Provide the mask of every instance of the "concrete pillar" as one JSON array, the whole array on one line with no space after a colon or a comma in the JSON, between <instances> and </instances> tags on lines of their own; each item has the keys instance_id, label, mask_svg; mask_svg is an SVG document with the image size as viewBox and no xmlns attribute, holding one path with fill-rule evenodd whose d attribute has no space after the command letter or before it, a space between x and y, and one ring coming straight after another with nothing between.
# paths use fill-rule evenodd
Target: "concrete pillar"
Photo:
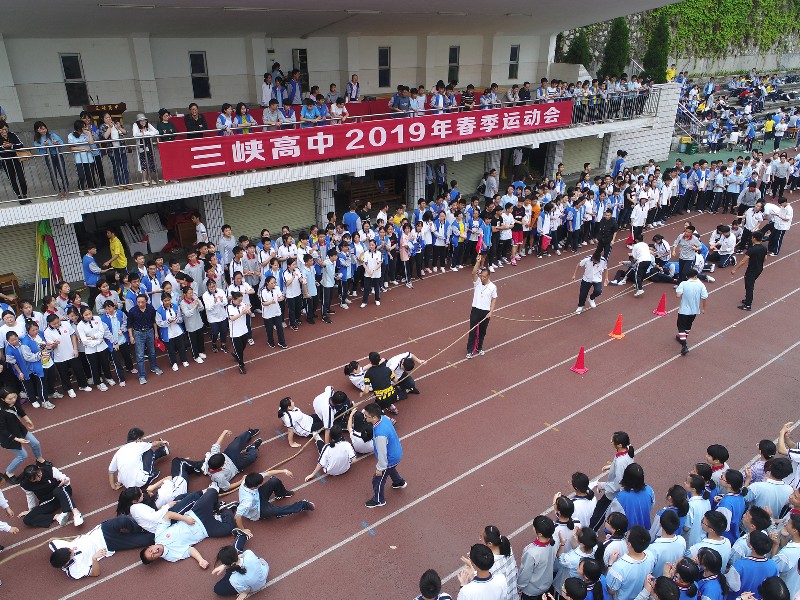
<instances>
[{"instance_id":1,"label":"concrete pillar","mask_svg":"<svg viewBox=\"0 0 800 600\"><path fill-rule=\"evenodd\" d=\"M221 200L221 193L203 195L203 206L202 217L206 226L209 240L216 244L221 236L221 230L224 223L224 217L223 208Z\"/></svg>"},{"instance_id":2,"label":"concrete pillar","mask_svg":"<svg viewBox=\"0 0 800 600\"><path fill-rule=\"evenodd\" d=\"M563 162L564 148L564 140L560 140L548 143L546 156L545 160L544 175L549 178L552 177L556 170L559 163Z\"/></svg>"},{"instance_id":3,"label":"concrete pillar","mask_svg":"<svg viewBox=\"0 0 800 600\"><path fill-rule=\"evenodd\" d=\"M245 55L248 79L248 97L255 99L252 106L259 106L261 98L261 85L263 81L263 74L268 71L270 65L267 64L265 38L263 33L252 33L246 38L245 49Z\"/></svg>"},{"instance_id":4,"label":"concrete pillar","mask_svg":"<svg viewBox=\"0 0 800 600\"><path fill-rule=\"evenodd\" d=\"M52 232L62 276L65 281L72 282L83 281L83 277L82 259L83 253L78 243L75 227L73 223L65 223L62 218L50 219Z\"/></svg>"},{"instance_id":5,"label":"concrete pillar","mask_svg":"<svg viewBox=\"0 0 800 600\"><path fill-rule=\"evenodd\" d=\"M335 202L334 198L335 184L335 176L326 176L315 179L315 204L317 224L321 226L327 223L327 213L335 210Z\"/></svg>"},{"instance_id":6,"label":"concrete pillar","mask_svg":"<svg viewBox=\"0 0 800 600\"><path fill-rule=\"evenodd\" d=\"M139 109L146 113L156 112L161 108L155 79L152 52L148 33L134 33L129 36L130 54L132 58L133 77ZM151 122L155 122L155 118L151 117Z\"/></svg>"},{"instance_id":7,"label":"concrete pillar","mask_svg":"<svg viewBox=\"0 0 800 600\"><path fill-rule=\"evenodd\" d=\"M494 35L484 35L482 38L482 54L481 81L484 86L487 87L494 81L493 76ZM483 94L483 88L474 90L477 93Z\"/></svg>"},{"instance_id":8,"label":"concrete pillar","mask_svg":"<svg viewBox=\"0 0 800 600\"><path fill-rule=\"evenodd\" d=\"M409 211L415 209L419 199L426 197L425 183L426 163L423 162L407 164L407 202Z\"/></svg>"},{"instance_id":9,"label":"concrete pillar","mask_svg":"<svg viewBox=\"0 0 800 600\"><path fill-rule=\"evenodd\" d=\"M6 113L8 122L20 122L24 119L9 62L4 40L2 33L0 33L0 105Z\"/></svg>"}]
</instances>

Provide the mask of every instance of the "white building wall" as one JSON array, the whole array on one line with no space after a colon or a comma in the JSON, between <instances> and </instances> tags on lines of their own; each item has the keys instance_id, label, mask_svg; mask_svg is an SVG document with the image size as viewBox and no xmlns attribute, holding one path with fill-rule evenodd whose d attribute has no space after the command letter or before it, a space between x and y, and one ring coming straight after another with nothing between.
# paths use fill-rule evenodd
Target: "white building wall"
<instances>
[{"instance_id":1,"label":"white building wall","mask_svg":"<svg viewBox=\"0 0 800 600\"><path fill-rule=\"evenodd\" d=\"M362 90L369 94L382 93L380 94L392 93L396 90L396 86L402 84L414 87L420 82L416 81L418 60L417 47L417 41L415 37L403 36L391 37L358 37L358 75ZM378 88L378 51L379 47L390 47L390 57L391 79L389 87ZM337 82L341 93L346 81Z\"/></svg>"},{"instance_id":2,"label":"white building wall","mask_svg":"<svg viewBox=\"0 0 800 600\"><path fill-rule=\"evenodd\" d=\"M426 75L425 84L431 88L440 79L447 83L449 48L453 46L460 46L459 69L459 82L461 86L471 82L478 86L481 81L483 61L483 52L484 40L483 36L457 36L439 35L427 37Z\"/></svg>"}]
</instances>

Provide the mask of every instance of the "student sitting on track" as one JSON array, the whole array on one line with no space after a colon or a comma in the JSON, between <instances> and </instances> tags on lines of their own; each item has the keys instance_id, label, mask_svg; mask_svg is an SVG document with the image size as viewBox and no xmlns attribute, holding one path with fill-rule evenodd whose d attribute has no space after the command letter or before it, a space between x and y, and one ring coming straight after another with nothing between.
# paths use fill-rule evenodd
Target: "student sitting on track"
<instances>
[{"instance_id":1,"label":"student sitting on track","mask_svg":"<svg viewBox=\"0 0 800 600\"><path fill-rule=\"evenodd\" d=\"M67 523L72 514L74 526L80 526L84 522L82 514L74 504L70 479L49 462L28 465L24 470L21 478L20 485L25 492L27 498L28 510L22 512L18 515L28 527L49 527L53 521L62 526Z\"/></svg>"},{"instance_id":2,"label":"student sitting on track","mask_svg":"<svg viewBox=\"0 0 800 600\"><path fill-rule=\"evenodd\" d=\"M314 410L325 431L324 438L326 444L330 441L330 429L336 420L343 417L345 412L354 406L344 391L334 391L333 386L326 386L325 390L314 399L313 404Z\"/></svg>"},{"instance_id":3,"label":"student sitting on track","mask_svg":"<svg viewBox=\"0 0 800 600\"><path fill-rule=\"evenodd\" d=\"M239 435L222 451L221 446L223 439L232 435L232 431L224 430L206 455L202 468L203 472L208 474L215 485L222 491L233 491L241 485L241 480L233 485L230 481L257 460L258 449L263 442L261 438L253 439L259 433L259 428L251 428Z\"/></svg>"},{"instance_id":4,"label":"student sitting on track","mask_svg":"<svg viewBox=\"0 0 800 600\"><path fill-rule=\"evenodd\" d=\"M222 547L218 552L216 562L221 563L212 570L213 574L219 576L224 574L223 578L217 582L213 589L214 593L219 596L237 596L237 598L245 598L262 590L266 585L269 572L269 565L264 559L257 556L250 550L241 552L231 545Z\"/></svg>"},{"instance_id":5,"label":"student sitting on track","mask_svg":"<svg viewBox=\"0 0 800 600\"><path fill-rule=\"evenodd\" d=\"M359 391L364 391L364 383L365 369L356 361L352 361L344 366L344 373Z\"/></svg>"},{"instance_id":6,"label":"student sitting on track","mask_svg":"<svg viewBox=\"0 0 800 600\"><path fill-rule=\"evenodd\" d=\"M307 437L311 436L313 432L318 431L324 428L323 421L315 414L310 416L305 414L301 409L296 406L290 397L285 397L280 401L278 415L281 420L288 430L287 438L290 447L297 448L302 445L294 440L294 436Z\"/></svg>"},{"instance_id":7,"label":"student sitting on track","mask_svg":"<svg viewBox=\"0 0 800 600\"><path fill-rule=\"evenodd\" d=\"M408 394L419 394L420 392L416 387L414 379L410 374L413 369L418 365L424 364L426 362L410 352L405 352L387 359L384 364L393 371L394 377L397 384L397 393L400 400L406 399Z\"/></svg>"},{"instance_id":8,"label":"student sitting on track","mask_svg":"<svg viewBox=\"0 0 800 600\"><path fill-rule=\"evenodd\" d=\"M154 465L157 460L169 454L169 443L163 439L152 442L143 442L144 432L138 428L131 428L127 436L127 443L117 450L113 457L109 466L109 483L112 490L117 490L123 487L144 487L159 477L159 472L155 470Z\"/></svg>"},{"instance_id":9,"label":"student sitting on track","mask_svg":"<svg viewBox=\"0 0 800 600\"><path fill-rule=\"evenodd\" d=\"M244 482L239 489L239 501L236 509L235 520L238 527L243 531L248 531L244 525L244 519L256 521L273 517L278 518L301 512L315 510L315 504L304 499L286 506L277 506L269 500L274 496L275 501L295 496L295 491L287 489L283 483L276 475L283 474L289 477L294 477L291 471L284 469L268 471L264 473L250 473L244 478Z\"/></svg>"},{"instance_id":10,"label":"student sitting on track","mask_svg":"<svg viewBox=\"0 0 800 600\"><path fill-rule=\"evenodd\" d=\"M354 410L350 412L348 420L347 427L350 437L351 444L357 454L373 454L373 449L372 439L373 433L373 426L367 422L363 412Z\"/></svg>"},{"instance_id":11,"label":"student sitting on track","mask_svg":"<svg viewBox=\"0 0 800 600\"><path fill-rule=\"evenodd\" d=\"M327 475L341 475L348 471L353 459L357 456L351 443L342 439L343 433L341 425L336 423L330 428L330 443L325 443L316 432L313 435L319 454L317 464L313 472L306 477L304 481L309 481L315 477L317 473L321 470Z\"/></svg>"}]
</instances>

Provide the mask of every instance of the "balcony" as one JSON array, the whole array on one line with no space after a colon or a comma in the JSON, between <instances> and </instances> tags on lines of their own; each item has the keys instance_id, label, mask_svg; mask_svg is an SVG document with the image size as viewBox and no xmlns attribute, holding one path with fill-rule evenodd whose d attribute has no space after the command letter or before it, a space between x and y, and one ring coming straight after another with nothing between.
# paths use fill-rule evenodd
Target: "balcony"
<instances>
[{"instance_id":1,"label":"balcony","mask_svg":"<svg viewBox=\"0 0 800 600\"><path fill-rule=\"evenodd\" d=\"M530 145L539 133L557 140L648 125L658 113L661 89L592 97L577 102L567 98L480 110L429 111L412 117L390 113L366 114L353 115L346 123L303 127L296 123L279 128L251 125L249 133L212 130L193 138L184 131L173 136L121 137L114 145L106 142L90 148L66 145L24 148L0 158L6 175L0 175L0 208L23 209L12 218L0 212L0 225L61 216L68 222L79 222L82 213L225 191L237 196L245 188L338 173L361 172L372 162L396 164L429 160L437 154L456 156L517 145ZM89 154L103 166L102 175L94 162L79 168L75 160L86 161ZM22 207L17 193L23 178L27 187ZM17 189L11 189L9 171L16 176ZM256 121L261 118L261 109L250 111ZM215 124L217 113L211 113L208 121Z\"/></svg>"}]
</instances>

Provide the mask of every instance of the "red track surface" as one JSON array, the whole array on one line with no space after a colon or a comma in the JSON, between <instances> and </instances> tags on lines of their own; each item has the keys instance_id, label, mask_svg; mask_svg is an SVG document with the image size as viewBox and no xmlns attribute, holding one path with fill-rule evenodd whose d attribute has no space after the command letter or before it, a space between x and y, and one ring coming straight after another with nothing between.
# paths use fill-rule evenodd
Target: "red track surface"
<instances>
[{"instance_id":1,"label":"red track surface","mask_svg":"<svg viewBox=\"0 0 800 600\"><path fill-rule=\"evenodd\" d=\"M463 339L415 372L422 394L400 404L398 427L406 455L399 468L410 484L402 491L387 490L388 506L370 511L362 505L369 496L373 457L360 460L345 476L301 484L316 459L310 448L286 466L296 475L286 483L317 504L317 512L252 524L255 536L248 546L271 563L271 583L264 596L305 599L331 596L359 598L414 597L419 574L429 566L449 576L485 524L495 524L511 537L517 557L531 536L527 526L535 515L549 508L554 491L569 491L569 475L577 469L595 477L611 455L609 436L613 430L627 430L659 500L669 485L682 481L693 462L703 459L707 444L720 441L729 447L732 465L739 466L752 457L759 439L774 436L785 421L796 419L795 374L788 365L799 356L800 332L794 324L800 307L800 246L796 232L790 230L779 259L771 259L757 286L753 313L736 310L743 291L742 272L718 271L716 283L709 283L709 311L696 319L689 356L680 358L675 340L675 299L671 285L649 284L643 297L633 298L628 288L606 288L597 309L563 319L524 321L572 314L578 285L568 281L577 259L571 253L541 261L531 257L494 275L500 293L497 316L521 320L491 319L485 356L466 362ZM257 347L247 349L248 375L242 378L226 355L211 355L207 363L151 379L146 388L137 385L61 400L57 411L31 411L44 452L72 478L77 503L87 518L83 531L112 516L116 496L107 485L107 464L131 425L170 440L173 455L201 457L222 429L261 428L266 439L255 467L263 470L294 453L283 438L270 433L284 431L276 415L278 399L290 394L308 413L312 399L325 385L355 391L341 373L342 364L376 349L387 355L406 349L428 359L466 333L470 299L468 272L428 277L411 291L396 287L379 307L338 311L333 327L321 323L287 334L290 350L279 352L267 350L262 329L256 329ZM101 562L101 578L72 581L48 565L45 546L0 566L4 589L29 598L106 598L125 590L210 599L215 578L191 560L142 567L135 552L121 552ZM23 529L18 536L2 535L7 548L0 558L41 543L52 536L76 534L72 525L47 531ZM585 346L588 373L582 377L569 371L579 346ZM705 215L693 219L704 234L728 218ZM223 540L205 540L198 548L211 562ZM16 488L4 490L15 511L24 509L24 495ZM618 341L607 336L620 312L627 337ZM669 316L651 314L663 292L667 292ZM672 240L683 221L659 230ZM189 486L198 490L203 483L196 477ZM616 247L613 258L619 261L623 246Z\"/></svg>"}]
</instances>

